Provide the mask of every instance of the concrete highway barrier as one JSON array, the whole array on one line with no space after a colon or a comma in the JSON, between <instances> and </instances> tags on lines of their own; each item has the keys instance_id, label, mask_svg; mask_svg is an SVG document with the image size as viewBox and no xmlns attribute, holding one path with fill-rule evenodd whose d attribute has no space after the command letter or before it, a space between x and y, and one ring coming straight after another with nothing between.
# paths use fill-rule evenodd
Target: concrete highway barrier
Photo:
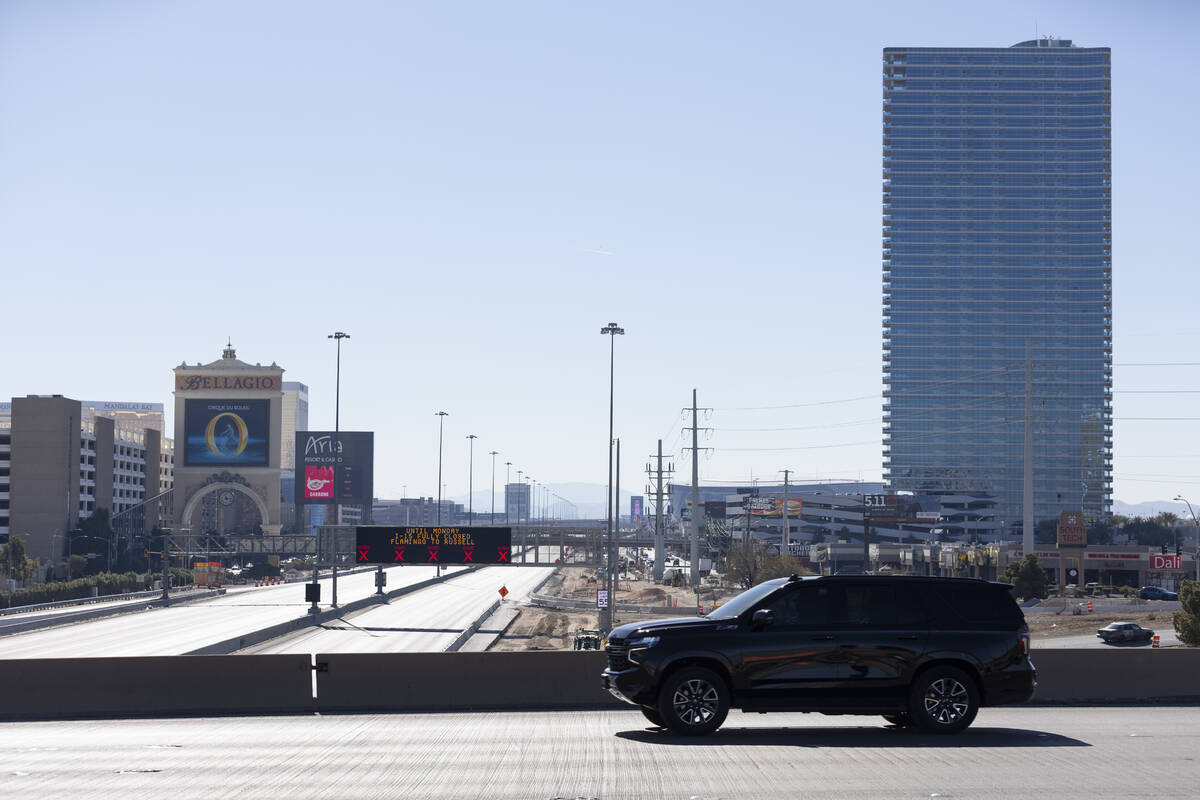
<instances>
[{"instance_id":1,"label":"concrete highway barrier","mask_svg":"<svg viewBox=\"0 0 1200 800\"><path fill-rule=\"evenodd\" d=\"M553 651L531 652L430 653L391 654L383 653L352 653L318 654L318 706L322 711L509 709L542 709L616 706L621 704L601 689L599 676L606 664L606 655L600 652Z\"/></svg>"},{"instance_id":2,"label":"concrete highway barrier","mask_svg":"<svg viewBox=\"0 0 1200 800\"><path fill-rule=\"evenodd\" d=\"M1059 650L1038 650L1035 645L1031 655L1038 672L1038 688L1034 698L1034 703L1086 703L1091 704L1177 701L1182 702L1200 702L1200 649L1188 648L1130 648Z\"/></svg>"},{"instance_id":3,"label":"concrete highway barrier","mask_svg":"<svg viewBox=\"0 0 1200 800\"><path fill-rule=\"evenodd\" d=\"M109 658L0 660L0 718L68 718L102 716L144 716L237 713L302 712L313 710L311 658L306 655L276 655L268 656L174 656Z\"/></svg>"},{"instance_id":4,"label":"concrete highway barrier","mask_svg":"<svg viewBox=\"0 0 1200 800\"><path fill-rule=\"evenodd\" d=\"M0 660L0 719L329 711L360 712L489 709L564 709L617 707L622 705L599 687L599 675L606 663L603 652L530 652L428 653L337 653L316 655L317 694L312 697L312 659L305 655L199 656L93 659ZM1165 649L1057 650L1033 651L1039 684L1033 703L1115 704L1156 702L1200 703L1200 649Z\"/></svg>"}]
</instances>

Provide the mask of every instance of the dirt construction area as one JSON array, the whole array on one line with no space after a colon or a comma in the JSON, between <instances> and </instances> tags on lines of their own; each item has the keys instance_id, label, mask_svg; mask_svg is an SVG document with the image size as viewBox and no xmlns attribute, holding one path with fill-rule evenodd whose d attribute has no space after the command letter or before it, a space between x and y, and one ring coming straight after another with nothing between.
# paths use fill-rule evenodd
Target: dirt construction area
<instances>
[{"instance_id":1,"label":"dirt construction area","mask_svg":"<svg viewBox=\"0 0 1200 800\"><path fill-rule=\"evenodd\" d=\"M1106 608L1098 603L1090 614L1083 605L1079 614L1072 613L1079 601L1050 600L1046 602L1061 604L1061 609L1025 609L1025 615L1033 639L1093 633L1111 622L1130 621L1149 628L1173 630L1172 612L1178 605ZM598 615L595 609L559 610L526 604L506 631L489 649L495 651L532 650L568 650L574 648L575 634L582 629L595 629L599 627ZM687 586L657 585L642 572L622 573L617 585L617 603L647 606L672 606L676 616L695 616L698 602L707 610L738 593L740 589L724 589L703 585L699 595ZM581 567L560 567L539 594L566 598L594 600L599 583L594 569ZM620 624L641 619L664 618L668 615L618 612L616 622Z\"/></svg>"},{"instance_id":2,"label":"dirt construction area","mask_svg":"<svg viewBox=\"0 0 1200 800\"><path fill-rule=\"evenodd\" d=\"M596 629L600 626L596 609L559 610L526 604L506 631L489 649L493 651L574 649L575 634L582 629ZM725 590L704 584L698 594L688 586L657 585L644 572L621 573L616 583L616 602L620 604L672 607L676 616L696 616L698 601L706 609L738 593L738 589ZM594 601L599 583L595 569L582 567L560 567L538 594ZM651 618L666 618L666 614L639 614L617 611L616 624Z\"/></svg>"}]
</instances>

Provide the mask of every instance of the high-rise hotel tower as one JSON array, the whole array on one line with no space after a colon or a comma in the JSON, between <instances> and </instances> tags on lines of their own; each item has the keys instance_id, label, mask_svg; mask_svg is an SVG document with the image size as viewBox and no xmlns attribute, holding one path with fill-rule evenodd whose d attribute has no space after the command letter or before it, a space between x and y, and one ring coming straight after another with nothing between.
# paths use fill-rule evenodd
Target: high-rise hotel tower
<instances>
[{"instance_id":1,"label":"high-rise hotel tower","mask_svg":"<svg viewBox=\"0 0 1200 800\"><path fill-rule=\"evenodd\" d=\"M1067 40L1044 38L1004 48L885 48L883 52L883 227L884 481L891 490L992 495L997 524L1012 535L1022 527L1027 362L1031 373L1034 517L1038 521L1080 508L1090 520L1110 514L1112 430L1111 131L1110 49L1077 47Z\"/></svg>"}]
</instances>

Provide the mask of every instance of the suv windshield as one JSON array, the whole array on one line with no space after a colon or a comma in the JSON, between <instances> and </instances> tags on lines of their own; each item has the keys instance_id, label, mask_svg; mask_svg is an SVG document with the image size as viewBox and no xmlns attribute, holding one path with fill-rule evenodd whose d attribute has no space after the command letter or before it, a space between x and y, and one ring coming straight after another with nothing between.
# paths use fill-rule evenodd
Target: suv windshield
<instances>
[{"instance_id":1,"label":"suv windshield","mask_svg":"<svg viewBox=\"0 0 1200 800\"><path fill-rule=\"evenodd\" d=\"M710 619L732 619L739 616L765 597L787 582L787 579L777 579L760 584L736 596L705 616Z\"/></svg>"}]
</instances>

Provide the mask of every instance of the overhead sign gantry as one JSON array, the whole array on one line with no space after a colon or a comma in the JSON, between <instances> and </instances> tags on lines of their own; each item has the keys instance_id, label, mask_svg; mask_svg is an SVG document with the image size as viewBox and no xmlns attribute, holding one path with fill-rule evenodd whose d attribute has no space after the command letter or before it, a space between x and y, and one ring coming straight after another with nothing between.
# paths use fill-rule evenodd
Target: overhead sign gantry
<instances>
[{"instance_id":1,"label":"overhead sign gantry","mask_svg":"<svg viewBox=\"0 0 1200 800\"><path fill-rule=\"evenodd\" d=\"M356 564L434 564L453 565L476 564L511 564L511 527L460 526L357 526L356 531Z\"/></svg>"}]
</instances>

